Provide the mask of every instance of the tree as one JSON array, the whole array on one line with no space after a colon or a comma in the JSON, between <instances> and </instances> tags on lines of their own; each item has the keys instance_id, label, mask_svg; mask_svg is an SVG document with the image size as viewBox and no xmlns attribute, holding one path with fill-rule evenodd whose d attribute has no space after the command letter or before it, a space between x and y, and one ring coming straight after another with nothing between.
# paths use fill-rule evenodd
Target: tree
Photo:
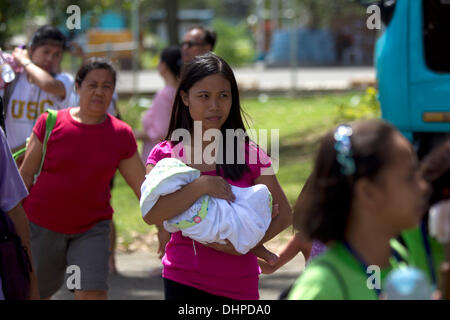
<instances>
[{"instance_id":1,"label":"tree","mask_svg":"<svg viewBox=\"0 0 450 320\"><path fill-rule=\"evenodd\" d=\"M306 20L308 28L314 29L329 26L333 18L348 14L357 14L364 15L365 11L357 0L296 0L299 8L300 18Z\"/></svg>"},{"instance_id":2,"label":"tree","mask_svg":"<svg viewBox=\"0 0 450 320\"><path fill-rule=\"evenodd\" d=\"M22 23L24 18L24 14L23 13L26 9L28 1L24 0L2 0L0 3L0 47L4 47L7 40L15 34L21 31L22 27Z\"/></svg>"},{"instance_id":3,"label":"tree","mask_svg":"<svg viewBox=\"0 0 450 320\"><path fill-rule=\"evenodd\" d=\"M178 7L178 0L166 0L165 3L166 19L168 28L169 40L169 44L172 45L176 45L179 43L178 38L178 21L177 17Z\"/></svg>"}]
</instances>

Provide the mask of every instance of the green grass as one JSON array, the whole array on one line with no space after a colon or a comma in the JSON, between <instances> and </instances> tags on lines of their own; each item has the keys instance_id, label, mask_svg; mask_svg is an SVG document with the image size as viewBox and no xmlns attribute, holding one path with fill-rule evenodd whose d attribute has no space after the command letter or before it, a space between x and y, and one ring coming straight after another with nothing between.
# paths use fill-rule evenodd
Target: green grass
<instances>
[{"instance_id":1,"label":"green grass","mask_svg":"<svg viewBox=\"0 0 450 320\"><path fill-rule=\"evenodd\" d=\"M140 234L155 230L153 226L147 225L142 219L139 205L139 201L131 189L126 183L120 173L117 173L115 178L114 185L112 192L112 206L114 209L114 221L119 242L124 245L127 246L132 243L136 234Z\"/></svg>"},{"instance_id":2,"label":"green grass","mask_svg":"<svg viewBox=\"0 0 450 320\"><path fill-rule=\"evenodd\" d=\"M244 100L242 104L245 111L250 115L255 129L279 129L279 144L280 148L279 155L279 169L277 177L291 204L294 203L312 168L312 160L321 136L336 123L337 106L347 102L353 94L346 94L342 95L331 95L308 97L292 99L286 98L274 98L263 104L255 99Z\"/></svg>"},{"instance_id":3,"label":"green grass","mask_svg":"<svg viewBox=\"0 0 450 320\"><path fill-rule=\"evenodd\" d=\"M255 99L243 99L241 103L243 108L249 116L250 127L256 129L279 129L280 145L279 169L277 177L291 204L293 204L311 171L313 164L313 158L318 146L321 136L329 129L336 124L337 114L337 106L341 104L347 104L354 93L338 94L296 98L270 98L265 104ZM154 228L147 225L142 220L138 201L121 176L117 174L114 188L112 192L112 205L116 213L114 217L120 242L126 245L131 243L136 235L151 231L154 232ZM132 107L123 100L120 105L124 119L133 126L140 128L138 117L144 109L137 107Z\"/></svg>"}]
</instances>

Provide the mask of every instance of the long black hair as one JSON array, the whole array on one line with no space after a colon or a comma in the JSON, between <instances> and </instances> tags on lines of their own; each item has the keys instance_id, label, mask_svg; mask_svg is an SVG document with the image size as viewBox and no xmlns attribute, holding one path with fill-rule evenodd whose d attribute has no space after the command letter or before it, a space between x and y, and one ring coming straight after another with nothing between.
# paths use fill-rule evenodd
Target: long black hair
<instances>
[{"instance_id":1,"label":"long black hair","mask_svg":"<svg viewBox=\"0 0 450 320\"><path fill-rule=\"evenodd\" d=\"M164 49L161 54L160 59L162 62L166 63L166 64L174 76L178 79L180 75L180 72L182 64L181 51L179 47L177 46L171 46Z\"/></svg>"},{"instance_id":2,"label":"long black hair","mask_svg":"<svg viewBox=\"0 0 450 320\"><path fill-rule=\"evenodd\" d=\"M181 141L171 141L172 133L177 129L185 129L191 133L193 132L193 120L189 113L189 109L183 102L181 95L181 91L188 93L191 87L199 81L208 76L219 74L229 81L231 89L232 104L228 117L220 129L223 139L221 146L222 155L223 159L227 159L227 146L234 145L234 163L230 164L226 161L222 164L216 164L216 173L221 176L221 168L223 171L223 176L232 180L239 180L244 173L250 171L246 163L240 164L238 161L238 154L240 150L237 150L239 143L237 143L238 137L233 137L234 141L227 141L226 129L231 129L236 130L240 129L245 132L243 117L240 103L238 86L233 72L230 66L223 59L212 53L207 54L195 57L193 61L183 67L179 86L177 90L173 106L172 113L167 136L164 140L170 140L174 146ZM249 142L248 136L245 136L245 143Z\"/></svg>"}]
</instances>

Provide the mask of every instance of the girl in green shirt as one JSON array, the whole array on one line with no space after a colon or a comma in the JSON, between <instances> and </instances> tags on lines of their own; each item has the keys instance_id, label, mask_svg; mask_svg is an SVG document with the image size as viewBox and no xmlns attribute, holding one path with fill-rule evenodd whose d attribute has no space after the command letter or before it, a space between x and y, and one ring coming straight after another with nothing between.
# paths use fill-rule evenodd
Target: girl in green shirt
<instances>
[{"instance_id":1,"label":"girl in green shirt","mask_svg":"<svg viewBox=\"0 0 450 320\"><path fill-rule=\"evenodd\" d=\"M316 239L326 244L329 249L311 262L296 282L290 292L289 299L378 299L383 281L388 272L407 259L406 251L399 243L391 240L397 236L404 230L418 225L423 214L429 189L428 185L419 174L417 157L410 143L392 125L380 120L363 120L340 126L326 134L320 146L308 188L304 194L301 208L294 207L294 226L311 239Z\"/></svg>"}]
</instances>

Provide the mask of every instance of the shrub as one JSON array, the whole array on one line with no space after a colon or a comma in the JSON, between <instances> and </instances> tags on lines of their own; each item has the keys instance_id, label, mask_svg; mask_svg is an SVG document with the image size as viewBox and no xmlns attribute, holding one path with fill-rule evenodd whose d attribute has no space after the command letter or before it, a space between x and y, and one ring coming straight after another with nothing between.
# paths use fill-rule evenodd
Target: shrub
<instances>
[{"instance_id":1,"label":"shrub","mask_svg":"<svg viewBox=\"0 0 450 320\"><path fill-rule=\"evenodd\" d=\"M215 19L212 24L212 26L217 33L217 43L214 52L227 61L230 65L239 66L251 63L255 57L255 52L254 45L247 26L245 22L242 22L237 25L234 25L222 19Z\"/></svg>"},{"instance_id":2,"label":"shrub","mask_svg":"<svg viewBox=\"0 0 450 320\"><path fill-rule=\"evenodd\" d=\"M372 87L368 87L366 90L364 95L355 95L346 103L338 105L337 109L337 113L336 120L339 122L350 121L358 119L363 119L380 117L381 113L380 104L377 98L377 90Z\"/></svg>"}]
</instances>

